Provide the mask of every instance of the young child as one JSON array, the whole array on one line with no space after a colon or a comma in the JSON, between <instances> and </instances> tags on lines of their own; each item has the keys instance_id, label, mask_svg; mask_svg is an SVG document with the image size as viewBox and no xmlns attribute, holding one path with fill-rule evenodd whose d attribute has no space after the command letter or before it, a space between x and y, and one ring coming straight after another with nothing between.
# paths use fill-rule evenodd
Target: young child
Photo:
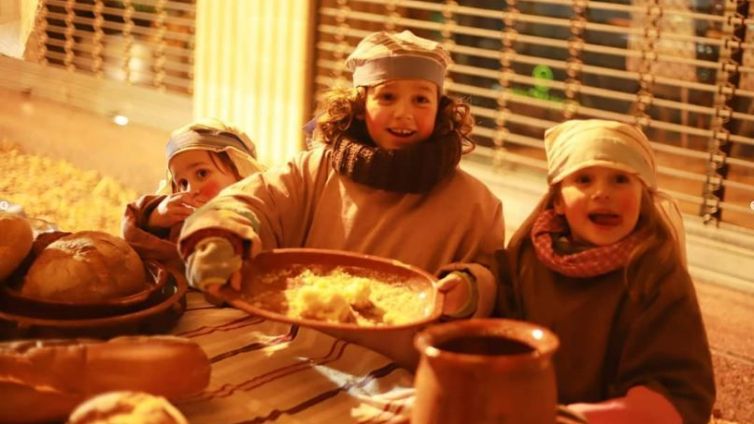
<instances>
[{"instance_id":1,"label":"young child","mask_svg":"<svg viewBox=\"0 0 754 424\"><path fill-rule=\"evenodd\" d=\"M241 267L241 257L249 258L264 250L285 247L308 247L344 250L396 259L444 277L440 287L447 292L445 313L455 317L484 316L492 313L495 297L494 252L504 241L502 204L484 184L458 168L462 153L474 147L468 138L473 124L469 106L443 94L443 79L451 57L439 44L405 31L398 33L375 32L362 40L345 64L353 74L353 89L336 90L327 97L317 114L316 144L280 168L261 173L228 190L190 216L182 231L178 249L186 260L189 283L206 291L225 283ZM414 351L409 338L400 349Z\"/></svg>"},{"instance_id":2,"label":"young child","mask_svg":"<svg viewBox=\"0 0 754 424\"><path fill-rule=\"evenodd\" d=\"M510 241L502 269L499 309L501 316L531 321L550 328L560 338L560 347L554 358L560 402L581 413L592 423L707 423L716 396L709 348L694 288L681 257L679 244L682 234L677 208L665 208L670 202L658 193L654 157L648 141L642 132L627 124L601 120L574 120L557 125L546 132L545 139L550 190Z\"/></svg>"},{"instance_id":3,"label":"young child","mask_svg":"<svg viewBox=\"0 0 754 424\"><path fill-rule=\"evenodd\" d=\"M166 266L176 278L185 279L184 265L177 252L176 242L183 222L192 212L213 197L223 188L247 176L264 169L256 160L255 146L246 134L216 119L204 118L176 130L171 135L166 148L167 168L166 180L161 181L157 194L143 196L127 206L122 224L123 236L144 260L153 260Z\"/></svg>"}]
</instances>

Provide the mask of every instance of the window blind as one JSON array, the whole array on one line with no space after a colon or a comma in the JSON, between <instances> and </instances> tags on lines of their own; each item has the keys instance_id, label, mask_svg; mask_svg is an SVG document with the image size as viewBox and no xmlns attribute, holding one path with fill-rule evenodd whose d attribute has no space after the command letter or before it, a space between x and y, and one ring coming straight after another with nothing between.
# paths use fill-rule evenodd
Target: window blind
<instances>
[{"instance_id":1,"label":"window blind","mask_svg":"<svg viewBox=\"0 0 754 424\"><path fill-rule=\"evenodd\" d=\"M449 94L469 100L477 123L474 133L478 146L474 154L488 161L491 167L516 167L544 173L543 133L552 125L571 118L607 118L634 124L645 130L657 155L661 186L678 199L685 213L702 216L706 222L754 228L752 204L754 200L754 14L750 2L730 0L627 0L610 2L579 0L467 0L461 1L321 0L318 9L315 80L316 98L333 85L348 85L350 76L343 68L343 61L362 37L373 31L408 29L421 36L440 41L451 51L454 61L446 87Z\"/></svg>"},{"instance_id":2,"label":"window blind","mask_svg":"<svg viewBox=\"0 0 754 424\"><path fill-rule=\"evenodd\" d=\"M191 94L193 87L193 53L195 18L195 0L40 0L40 8L37 14L35 45L30 47L32 59L44 64L98 77L180 94Z\"/></svg>"}]
</instances>

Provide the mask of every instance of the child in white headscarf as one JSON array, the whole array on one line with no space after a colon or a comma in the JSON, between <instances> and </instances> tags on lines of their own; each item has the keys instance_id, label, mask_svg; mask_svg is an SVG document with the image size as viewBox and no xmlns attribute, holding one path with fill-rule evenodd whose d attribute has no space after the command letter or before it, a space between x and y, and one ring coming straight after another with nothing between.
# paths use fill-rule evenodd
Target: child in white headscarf
<instances>
[{"instance_id":1,"label":"child in white headscarf","mask_svg":"<svg viewBox=\"0 0 754 424\"><path fill-rule=\"evenodd\" d=\"M683 230L677 206L671 198L658 191L654 156L645 134L630 125L606 120L571 120L553 127L545 133L549 191L511 240L502 264L501 286L498 306L500 315L534 322L550 328L560 339L560 347L555 359L559 401L585 416L591 423L707 423L716 394L708 343L694 289L683 259Z\"/></svg>"},{"instance_id":2,"label":"child in white headscarf","mask_svg":"<svg viewBox=\"0 0 754 424\"><path fill-rule=\"evenodd\" d=\"M184 267L177 251L176 242L184 220L199 207L215 196L225 187L245 177L264 169L256 160L256 152L254 144L244 132L213 118L202 118L172 132L166 147L167 170L165 179L161 181L156 194L143 196L127 206L122 224L123 236L144 260L156 261L167 267L176 278L184 279Z\"/></svg>"}]
</instances>

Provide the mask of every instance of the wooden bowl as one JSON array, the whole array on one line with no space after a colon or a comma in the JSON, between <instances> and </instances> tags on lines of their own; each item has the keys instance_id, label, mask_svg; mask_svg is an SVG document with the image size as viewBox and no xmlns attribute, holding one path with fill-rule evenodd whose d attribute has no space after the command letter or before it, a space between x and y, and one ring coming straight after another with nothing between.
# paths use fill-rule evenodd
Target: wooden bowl
<instances>
[{"instance_id":1,"label":"wooden bowl","mask_svg":"<svg viewBox=\"0 0 754 424\"><path fill-rule=\"evenodd\" d=\"M185 310L185 295L188 289L184 281L176 281L164 268L158 267L153 269L156 274L155 278L164 282L159 285L150 301L139 304L132 310L103 316L89 317L82 315L66 318L62 318L43 308L23 311L9 311L0 307L0 339L39 338L82 337L108 338L128 334L151 334L168 332Z\"/></svg>"},{"instance_id":2,"label":"wooden bowl","mask_svg":"<svg viewBox=\"0 0 754 424\"><path fill-rule=\"evenodd\" d=\"M146 288L138 292L128 295L114 298L88 302L77 302L57 300L50 300L33 297L22 294L17 288L20 283L12 282L0 289L0 310L13 313L57 319L90 318L118 315L142 309L153 304L158 300L159 294L164 288L168 278L165 272L161 272L161 267L155 263L145 263Z\"/></svg>"}]
</instances>

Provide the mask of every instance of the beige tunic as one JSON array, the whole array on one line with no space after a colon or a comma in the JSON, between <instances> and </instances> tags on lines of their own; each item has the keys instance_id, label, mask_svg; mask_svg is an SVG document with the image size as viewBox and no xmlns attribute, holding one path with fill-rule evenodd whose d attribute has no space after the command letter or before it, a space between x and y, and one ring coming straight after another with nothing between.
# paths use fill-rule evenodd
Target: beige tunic
<instances>
[{"instance_id":1,"label":"beige tunic","mask_svg":"<svg viewBox=\"0 0 754 424\"><path fill-rule=\"evenodd\" d=\"M330 151L322 147L301 153L284 166L251 176L229 187L186 220L179 243L183 243L199 230L221 229L251 242L251 256L263 250L287 247L305 247L344 250L396 259L434 273L445 269L462 267L473 273L481 285L494 286L494 275L489 269L495 265L494 252L504 244L504 228L501 202L483 183L459 169L426 194L404 194L375 189L352 181L334 171L330 161Z\"/></svg>"}]
</instances>

